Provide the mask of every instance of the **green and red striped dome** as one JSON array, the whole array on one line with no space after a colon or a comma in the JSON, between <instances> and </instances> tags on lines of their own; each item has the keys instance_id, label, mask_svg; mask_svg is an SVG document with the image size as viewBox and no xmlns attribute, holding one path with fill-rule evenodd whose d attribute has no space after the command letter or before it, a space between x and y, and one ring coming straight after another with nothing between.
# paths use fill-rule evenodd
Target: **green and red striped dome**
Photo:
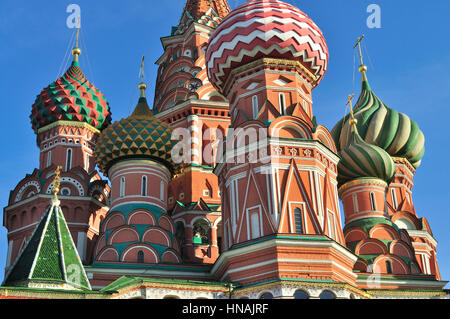
<instances>
[{"instance_id":1,"label":"green and red striped dome","mask_svg":"<svg viewBox=\"0 0 450 319\"><path fill-rule=\"evenodd\" d=\"M101 130L111 123L111 114L109 105L104 96L92 83L87 80L80 67L78 62L74 61L70 67L63 76L51 84L38 95L35 102L32 107L32 112L30 117L33 130L36 132L41 128L57 121L69 121L84 122L97 129Z\"/></svg>"}]
</instances>

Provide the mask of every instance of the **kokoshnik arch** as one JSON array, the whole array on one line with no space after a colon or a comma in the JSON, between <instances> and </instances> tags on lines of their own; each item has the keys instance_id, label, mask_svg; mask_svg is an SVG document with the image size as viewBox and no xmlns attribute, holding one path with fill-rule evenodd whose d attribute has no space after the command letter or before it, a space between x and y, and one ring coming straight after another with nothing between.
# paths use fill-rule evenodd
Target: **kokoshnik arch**
<instances>
[{"instance_id":1,"label":"kokoshnik arch","mask_svg":"<svg viewBox=\"0 0 450 319\"><path fill-rule=\"evenodd\" d=\"M64 75L41 92L32 107L31 121L40 151L39 166L15 186L4 212L4 225L8 230L8 250L5 281L0 289L0 298L384 298L445 298L436 256L436 241L425 217L414 209L412 189L414 175L424 155L425 139L416 122L385 105L372 91L361 56L362 90L350 114L337 123L331 133L314 116L312 93L327 73L329 50L320 28L298 8L278 0L252 0L231 11L226 0L188 0L178 26L172 28L170 36L161 38L164 52L159 59L154 101L152 110L146 98L144 81L139 85L140 97L133 113L127 118L112 123L110 107L102 93L85 78L78 61L80 48L73 49L73 63ZM171 155L177 141L171 137L177 128L189 131L189 162L182 164L174 161ZM265 132L263 146L238 134L249 130ZM223 151L240 141L232 153ZM344 207L342 220L339 197ZM96 168L110 181L102 179Z\"/></svg>"}]
</instances>

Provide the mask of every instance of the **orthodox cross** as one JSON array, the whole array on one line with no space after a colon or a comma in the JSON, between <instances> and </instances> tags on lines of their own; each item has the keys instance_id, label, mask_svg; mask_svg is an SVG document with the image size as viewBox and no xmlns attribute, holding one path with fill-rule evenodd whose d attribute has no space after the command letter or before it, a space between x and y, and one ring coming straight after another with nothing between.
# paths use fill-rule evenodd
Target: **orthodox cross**
<instances>
[{"instance_id":1,"label":"orthodox cross","mask_svg":"<svg viewBox=\"0 0 450 319\"><path fill-rule=\"evenodd\" d=\"M364 38L365 37L364 34L362 36L358 38L356 43L353 48L355 49L357 46L359 50L359 52L361 64L362 65L364 65L363 60L362 52L360 42L361 44L361 42Z\"/></svg>"}]
</instances>

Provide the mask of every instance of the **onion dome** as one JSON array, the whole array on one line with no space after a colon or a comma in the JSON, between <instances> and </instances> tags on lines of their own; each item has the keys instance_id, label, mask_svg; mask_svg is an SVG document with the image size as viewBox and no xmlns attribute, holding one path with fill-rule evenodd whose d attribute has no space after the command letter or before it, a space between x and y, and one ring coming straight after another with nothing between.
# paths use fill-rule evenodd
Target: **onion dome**
<instances>
[{"instance_id":1,"label":"onion dome","mask_svg":"<svg viewBox=\"0 0 450 319\"><path fill-rule=\"evenodd\" d=\"M363 64L359 69L363 74L362 91L358 101L353 110L354 115L358 122L358 130L361 137L368 143L376 145L383 149L393 157L406 158L415 168L419 167L425 152L425 138L415 121L411 120L407 115L398 112L386 106L375 94L371 89L365 74L366 68ZM349 132L350 118L346 116L338 122L332 131L332 135L335 141L338 150L345 147Z\"/></svg>"},{"instance_id":2,"label":"onion dome","mask_svg":"<svg viewBox=\"0 0 450 319\"><path fill-rule=\"evenodd\" d=\"M221 93L232 70L237 67L265 57L285 59L297 61L311 73L312 79L317 85L326 73L329 54L325 39L321 31L313 21L304 13L292 5L276 0L251 0L231 12L222 22L211 36L206 55L208 76L211 82Z\"/></svg>"},{"instance_id":3,"label":"onion dome","mask_svg":"<svg viewBox=\"0 0 450 319\"><path fill-rule=\"evenodd\" d=\"M44 89L37 97L32 107L32 112L30 117L33 130L36 132L41 128L57 121L69 121L84 122L89 124L95 128L101 130L111 123L111 114L109 105L104 96L92 83L87 80L79 65L78 56L82 53L78 47L73 49L74 59L71 65L64 75Z\"/></svg>"},{"instance_id":4,"label":"onion dome","mask_svg":"<svg viewBox=\"0 0 450 319\"><path fill-rule=\"evenodd\" d=\"M370 144L364 141L360 136L358 132L356 120L351 120L352 126L347 146L340 151L339 155L341 159L338 165L338 180L340 185L359 178L377 178L385 181L389 183L395 172L395 165L389 154L379 147Z\"/></svg>"},{"instance_id":5,"label":"onion dome","mask_svg":"<svg viewBox=\"0 0 450 319\"><path fill-rule=\"evenodd\" d=\"M149 158L154 160L160 162L173 171L175 166L171 159L171 153L172 147L176 144L171 139L172 130L169 125L154 116L148 105L145 95L146 84L141 83L139 87L141 94L139 101L132 115L113 124L104 129L98 138L94 154L100 171L107 177L108 171L113 164L120 160L132 158Z\"/></svg>"}]
</instances>

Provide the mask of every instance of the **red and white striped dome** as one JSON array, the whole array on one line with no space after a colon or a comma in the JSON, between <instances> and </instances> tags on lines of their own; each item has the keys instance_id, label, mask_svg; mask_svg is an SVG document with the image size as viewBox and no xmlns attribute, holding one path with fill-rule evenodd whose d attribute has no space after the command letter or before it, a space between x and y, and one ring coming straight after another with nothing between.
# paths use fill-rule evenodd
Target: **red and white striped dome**
<instances>
[{"instance_id":1,"label":"red and white striped dome","mask_svg":"<svg viewBox=\"0 0 450 319\"><path fill-rule=\"evenodd\" d=\"M318 84L326 73L329 54L325 39L321 31L310 18L296 7L277 0L250 0L230 13L222 22L211 37L206 54L208 76L211 82L219 91L223 92L224 85L232 69L264 57L279 58L298 61L316 76L316 84Z\"/></svg>"}]
</instances>

